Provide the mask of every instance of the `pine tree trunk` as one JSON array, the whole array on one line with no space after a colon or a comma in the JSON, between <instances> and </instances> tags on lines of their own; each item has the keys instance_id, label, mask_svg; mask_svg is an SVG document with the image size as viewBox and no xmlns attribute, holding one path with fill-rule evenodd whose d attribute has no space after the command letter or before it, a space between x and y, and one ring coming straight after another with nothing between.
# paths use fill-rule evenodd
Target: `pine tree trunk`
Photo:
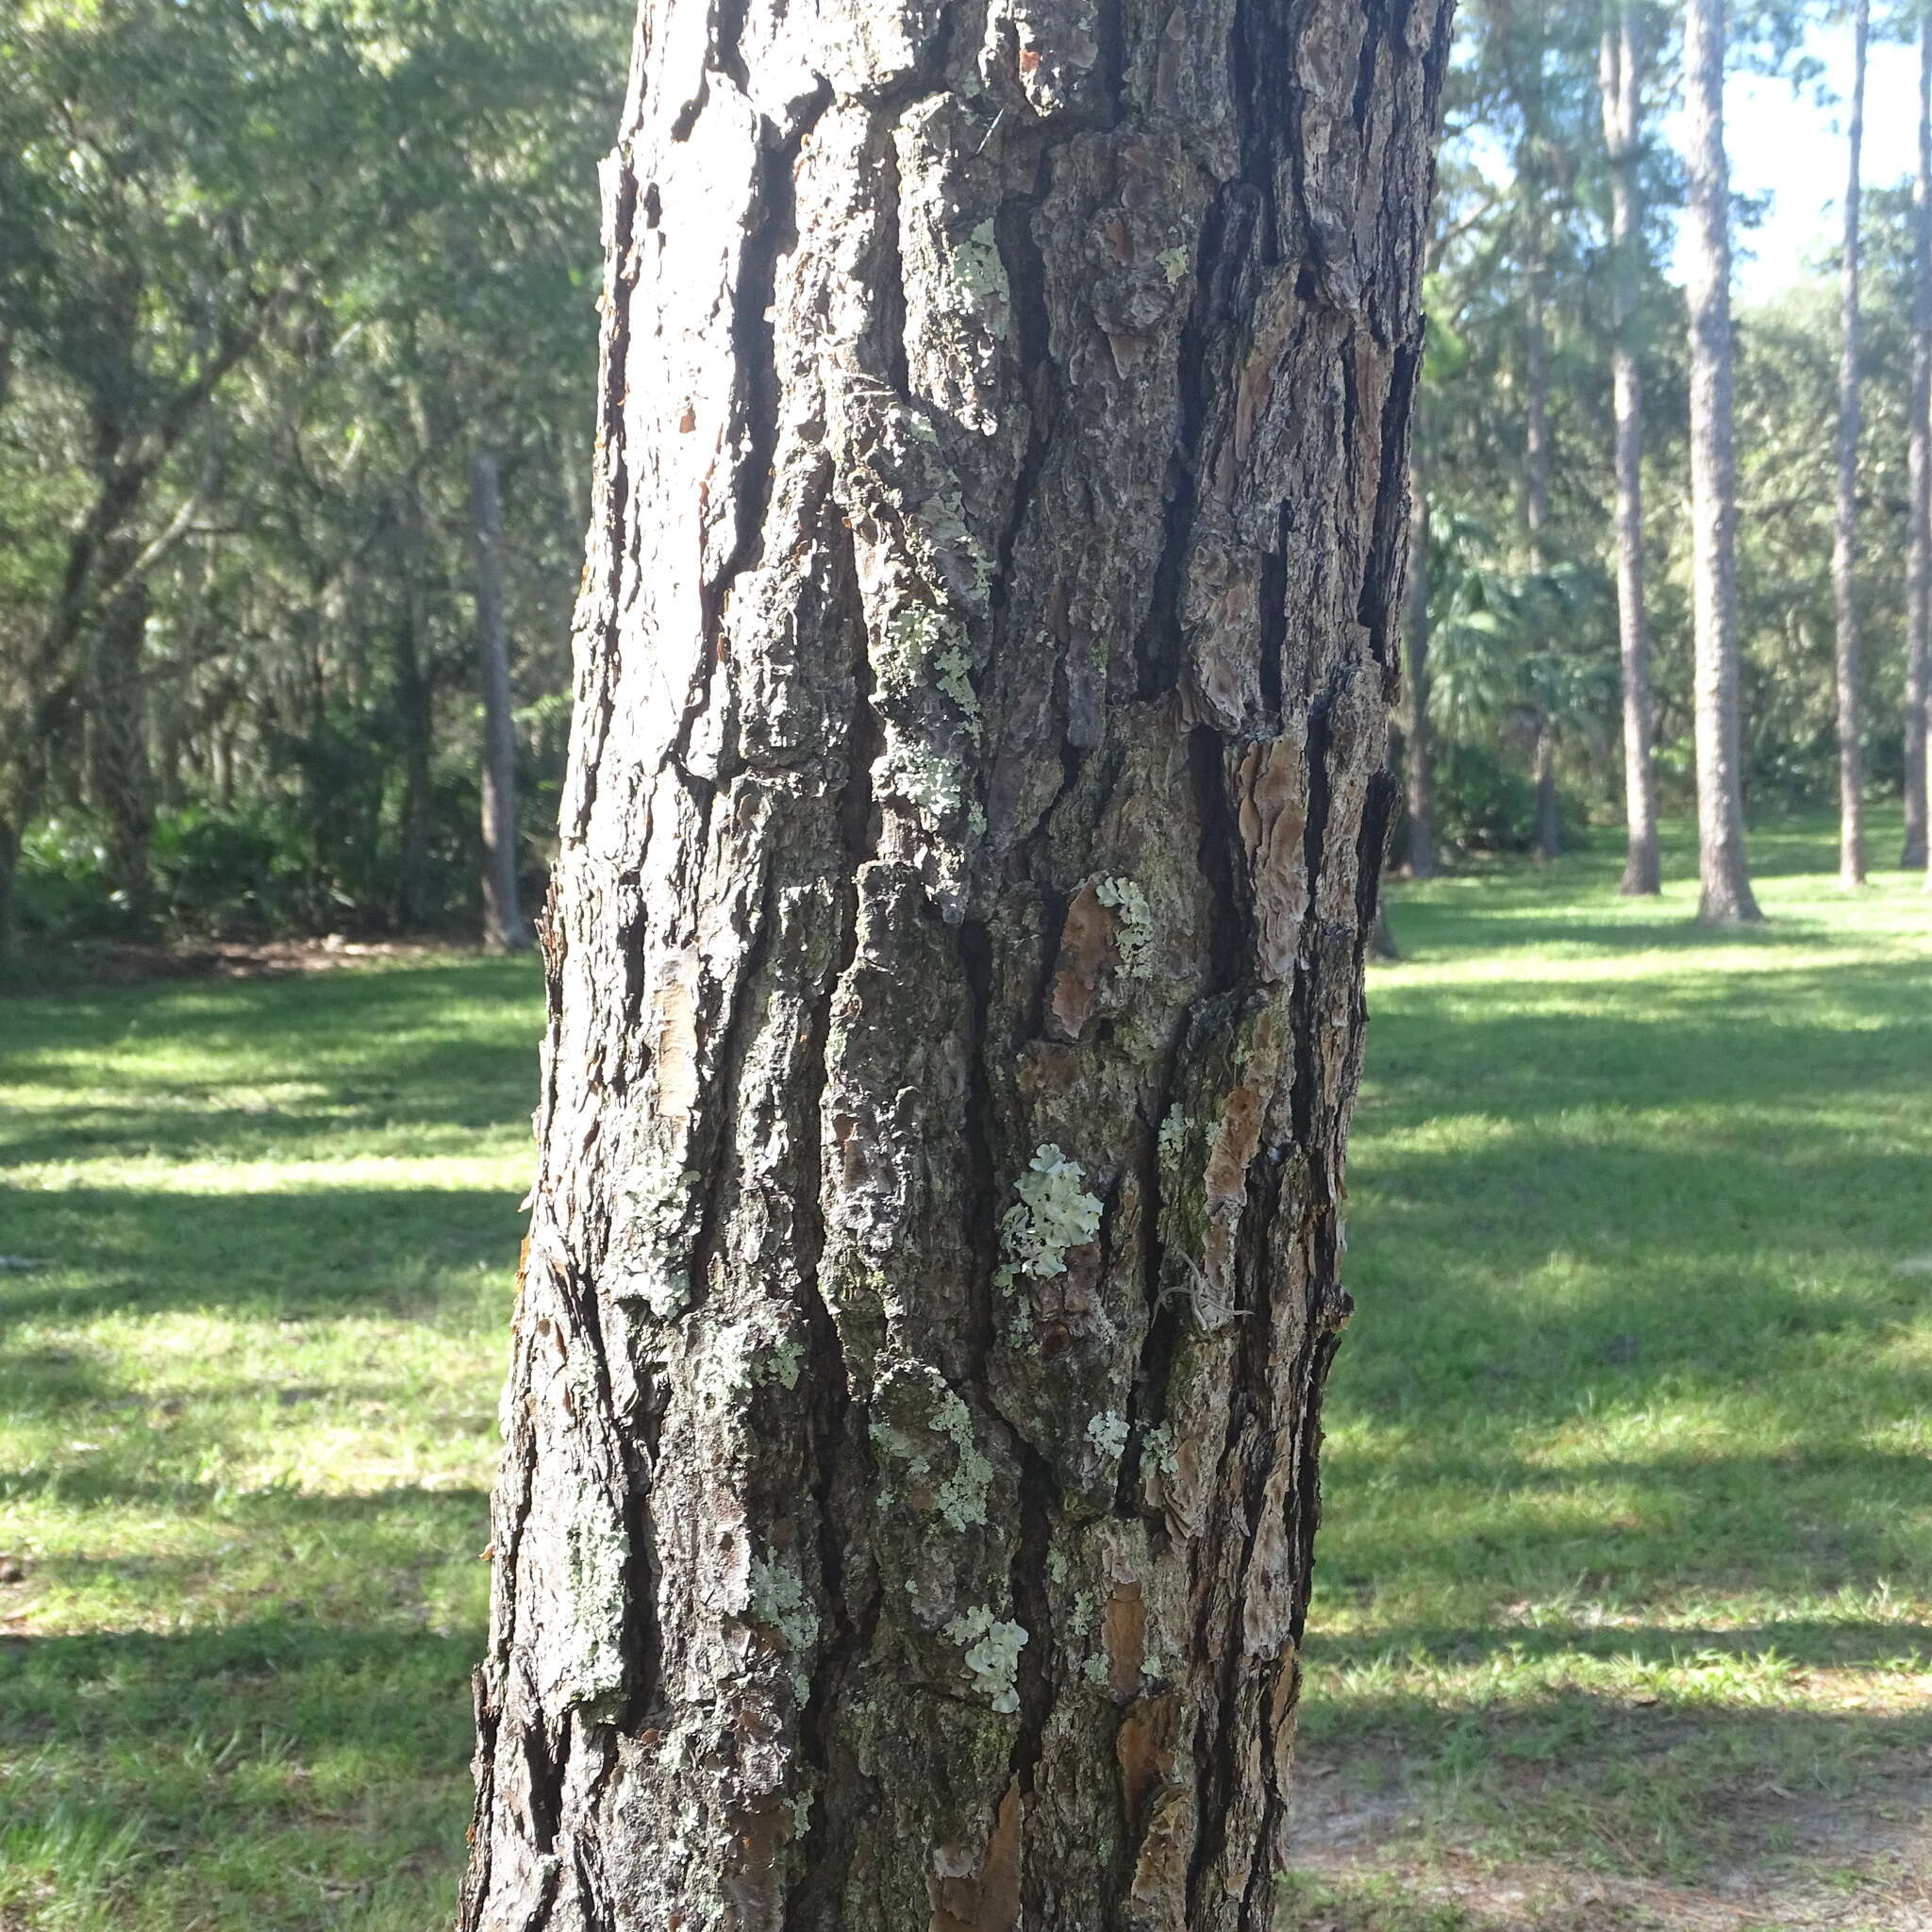
<instances>
[{"instance_id":1,"label":"pine tree trunk","mask_svg":"<svg viewBox=\"0 0 1932 1932\"><path fill-rule=\"evenodd\" d=\"M419 930L429 921L429 819L433 775L434 736L434 691L424 665L417 629L417 601L413 583L405 573L399 586L392 636L403 752L403 788L399 814L399 847L396 910L397 924L404 931Z\"/></svg>"},{"instance_id":2,"label":"pine tree trunk","mask_svg":"<svg viewBox=\"0 0 1932 1932\"><path fill-rule=\"evenodd\" d=\"M1548 712L1537 713L1534 759L1536 811L1533 856L1546 862L1559 857L1562 849L1561 818L1557 787L1555 732Z\"/></svg>"},{"instance_id":3,"label":"pine tree trunk","mask_svg":"<svg viewBox=\"0 0 1932 1932\"><path fill-rule=\"evenodd\" d=\"M1551 491L1551 457L1548 418L1549 363L1543 284L1546 272L1541 190L1532 167L1524 171L1531 197L1532 220L1525 316L1526 341L1524 508L1531 572L1541 575L1547 566L1545 537ZM1555 723L1548 710L1539 705L1535 717L1534 761L1537 805L1533 854L1543 861L1556 858L1561 851L1561 830L1556 797ZM1547 640L1538 640L1538 649L1547 650Z\"/></svg>"},{"instance_id":4,"label":"pine tree trunk","mask_svg":"<svg viewBox=\"0 0 1932 1932\"><path fill-rule=\"evenodd\" d=\"M11 958L17 947L17 878L23 834L19 822L9 814L0 814L0 961Z\"/></svg>"},{"instance_id":5,"label":"pine tree trunk","mask_svg":"<svg viewBox=\"0 0 1932 1932\"><path fill-rule=\"evenodd\" d=\"M473 459L473 528L476 591L477 651L482 696L483 738L480 761L482 874L486 944L494 950L522 951L532 942L520 908L517 857L515 790L516 751L510 674L501 580L501 512L498 465L493 455L479 452Z\"/></svg>"},{"instance_id":6,"label":"pine tree trunk","mask_svg":"<svg viewBox=\"0 0 1932 1932\"><path fill-rule=\"evenodd\" d=\"M1654 705L1651 681L1651 644L1647 623L1641 472L1644 443L1642 377L1632 328L1642 231L1640 200L1641 80L1634 7L1620 0L1614 24L1602 37L1600 65L1602 117L1610 167L1612 208L1612 360L1616 494L1615 519L1627 855L1621 888L1626 895L1652 895L1661 891L1654 751Z\"/></svg>"},{"instance_id":7,"label":"pine tree trunk","mask_svg":"<svg viewBox=\"0 0 1932 1932\"><path fill-rule=\"evenodd\" d=\"M153 918L154 897L149 848L156 818L155 790L148 743L145 643L151 599L147 581L138 576L123 586L101 613L90 641L88 668L88 789L105 827L108 874L135 931L146 931Z\"/></svg>"},{"instance_id":8,"label":"pine tree trunk","mask_svg":"<svg viewBox=\"0 0 1932 1932\"><path fill-rule=\"evenodd\" d=\"M1907 551L1907 604L1904 734L1905 755L1905 839L1900 864L1910 869L1927 864L1928 752L1932 752L1932 731L1928 731L1928 708L1932 708L1932 4L1921 12L1918 148L1912 215L1913 279L1912 357L1908 413L1908 481L1910 527Z\"/></svg>"},{"instance_id":9,"label":"pine tree trunk","mask_svg":"<svg viewBox=\"0 0 1932 1932\"><path fill-rule=\"evenodd\" d=\"M1701 920L1717 925L1760 919L1747 871L1741 786L1740 669L1735 571L1735 487L1728 174L1724 140L1724 0L1688 0L1685 34L1688 218L1685 233L1690 321L1691 505L1694 653L1694 719L1699 819Z\"/></svg>"},{"instance_id":10,"label":"pine tree trunk","mask_svg":"<svg viewBox=\"0 0 1932 1932\"><path fill-rule=\"evenodd\" d=\"M1408 562L1405 630L1407 704L1405 744L1407 868L1412 879L1434 877L1439 865L1435 827L1434 745L1430 704L1429 641L1430 638L1428 556L1429 508L1420 458L1414 464L1408 541ZM1420 432L1420 406L1415 427Z\"/></svg>"},{"instance_id":11,"label":"pine tree trunk","mask_svg":"<svg viewBox=\"0 0 1932 1932\"><path fill-rule=\"evenodd\" d=\"M1363 1037L1362 963L1397 787L1389 773L1430 137L1447 52L1448 7L1055 7L834 0L814 10L645 0L623 137L607 174L608 283L595 511L577 636L577 719L545 945L551 1020L493 1536L493 1628L482 1673L468 1932L1045 1932L1048 1927L1257 1932L1273 1924L1314 1518L1321 1390L1341 1324L1341 1161Z\"/></svg>"},{"instance_id":12,"label":"pine tree trunk","mask_svg":"<svg viewBox=\"0 0 1932 1932\"><path fill-rule=\"evenodd\" d=\"M1841 265L1841 340L1836 510L1832 573L1835 610L1835 648L1840 791L1840 883L1849 889L1865 884L1864 775L1860 710L1860 658L1857 629L1856 571L1857 465L1860 426L1859 362L1860 172L1870 0L1857 0L1854 17L1854 75L1848 137L1849 161Z\"/></svg>"}]
</instances>

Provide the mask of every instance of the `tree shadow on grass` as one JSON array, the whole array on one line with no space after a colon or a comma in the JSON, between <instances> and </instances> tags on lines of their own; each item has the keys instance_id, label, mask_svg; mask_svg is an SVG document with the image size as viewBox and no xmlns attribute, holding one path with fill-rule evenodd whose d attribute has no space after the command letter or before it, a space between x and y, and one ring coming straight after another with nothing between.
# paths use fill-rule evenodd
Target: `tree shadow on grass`
<instances>
[{"instance_id":1,"label":"tree shadow on grass","mask_svg":"<svg viewBox=\"0 0 1932 1932\"><path fill-rule=\"evenodd\" d=\"M380 1907L386 1923L433 1923L452 1896L468 1802L467 1764L474 1733L468 1681L482 1632L354 1627L287 1613L175 1635L122 1633L0 1641L0 1838L10 1868L81 1911L76 1924L115 1925L142 1907L144 1922L274 1924L281 1932L337 1932Z\"/></svg>"},{"instance_id":2,"label":"tree shadow on grass","mask_svg":"<svg viewBox=\"0 0 1932 1932\"><path fill-rule=\"evenodd\" d=\"M515 1197L505 1190L299 1188L272 1192L218 1194L101 1189L0 1191L0 1252L44 1259L40 1272L0 1274L0 1335L11 1324L46 1319L83 1320L103 1314L212 1310L288 1319L358 1314L426 1319L472 1306L475 1269L511 1274L523 1229Z\"/></svg>"},{"instance_id":3,"label":"tree shadow on grass","mask_svg":"<svg viewBox=\"0 0 1932 1932\"><path fill-rule=\"evenodd\" d=\"M428 969L347 974L297 981L102 989L11 1005L0 1012L0 1084L36 1085L72 1097L58 1118L24 1111L0 1125L0 1154L10 1165L144 1153L216 1152L232 1158L293 1157L354 1131L396 1128L494 1130L526 1113L535 1091L541 1005L537 983L526 969L487 960ZM104 1078L104 1048L112 1051L111 1077Z\"/></svg>"}]
</instances>

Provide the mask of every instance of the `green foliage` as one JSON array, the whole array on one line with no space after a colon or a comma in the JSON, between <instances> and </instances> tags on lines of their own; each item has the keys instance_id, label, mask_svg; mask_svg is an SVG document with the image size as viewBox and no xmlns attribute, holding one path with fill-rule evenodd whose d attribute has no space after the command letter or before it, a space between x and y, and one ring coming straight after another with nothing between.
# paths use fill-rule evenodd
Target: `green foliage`
<instances>
[{"instance_id":1,"label":"green foliage","mask_svg":"<svg viewBox=\"0 0 1932 1932\"><path fill-rule=\"evenodd\" d=\"M1440 748L1435 766L1438 840L1446 851L1465 856L1529 852L1535 839L1537 804L1534 785L1517 762L1510 761L1484 743L1451 739Z\"/></svg>"},{"instance_id":2,"label":"green foliage","mask_svg":"<svg viewBox=\"0 0 1932 1932\"><path fill-rule=\"evenodd\" d=\"M526 701L559 690L583 515L597 233L594 175L623 83L625 23L617 10L508 0L373 9L359 0L217 0L100 6L33 0L9 20L0 49L0 701L24 726L0 741L0 821L125 810L142 790L90 763L96 717L119 708L159 775L162 800L220 797L251 824L296 824L321 841L291 890L220 908L225 922L370 923L404 903L455 913L473 893L452 874L471 859L436 778L427 868L405 860L408 757L441 767L475 758L468 461L477 446L501 457L514 676ZM137 675L104 686L91 646L117 588L139 578L151 608ZM553 797L558 736L524 736ZM291 814L290 773L314 779Z\"/></svg>"}]
</instances>

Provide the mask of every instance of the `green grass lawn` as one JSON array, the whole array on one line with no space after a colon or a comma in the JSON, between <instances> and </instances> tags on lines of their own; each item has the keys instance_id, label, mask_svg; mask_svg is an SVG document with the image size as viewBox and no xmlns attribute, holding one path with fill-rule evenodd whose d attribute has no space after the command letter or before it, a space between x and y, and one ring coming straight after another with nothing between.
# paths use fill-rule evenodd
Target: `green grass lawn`
<instances>
[{"instance_id":1,"label":"green grass lawn","mask_svg":"<svg viewBox=\"0 0 1932 1932\"><path fill-rule=\"evenodd\" d=\"M1932 899L1897 872L1854 898L1835 887L1829 825L1754 841L1768 926L1737 938L1698 932L1688 881L1656 906L1617 897L1615 853L1396 891L1390 917L1403 960L1374 974L1369 1071L1351 1164L1350 1284L1360 1308L1334 1378L1305 1719L1303 1822L1317 1881L1295 1887L1307 1925L1931 1924L1932 1773Z\"/></svg>"},{"instance_id":2,"label":"green grass lawn","mask_svg":"<svg viewBox=\"0 0 1932 1932\"><path fill-rule=\"evenodd\" d=\"M1682 885L1659 908L1619 901L1611 853L1399 891L1391 916L1405 959L1374 974L1371 1060L1352 1173L1350 1282L1360 1307L1331 1392L1328 1474L1304 1726L1303 1870L1288 1888L1287 1924L1341 1932L1541 1926L1908 1926L1932 1754L1932 906L1897 874L1853 900L1831 885L1828 826L1756 840L1770 927L1735 940L1696 933ZM468 1670L481 1643L485 1494L528 1141L539 998L534 968L464 958L259 981L54 987L0 1006L0 1932L375 1932L447 1924L467 1813Z\"/></svg>"},{"instance_id":3,"label":"green grass lawn","mask_svg":"<svg viewBox=\"0 0 1932 1932\"><path fill-rule=\"evenodd\" d=\"M449 1923L467 1807L468 1692L487 1592L486 1492L529 1142L540 987L532 965L464 961L275 980L62 991L0 1004L0 1255L42 1265L0 1271L0 1547L25 1574L0 1589L0 1927L282 1932L312 1927L425 1929Z\"/></svg>"}]
</instances>

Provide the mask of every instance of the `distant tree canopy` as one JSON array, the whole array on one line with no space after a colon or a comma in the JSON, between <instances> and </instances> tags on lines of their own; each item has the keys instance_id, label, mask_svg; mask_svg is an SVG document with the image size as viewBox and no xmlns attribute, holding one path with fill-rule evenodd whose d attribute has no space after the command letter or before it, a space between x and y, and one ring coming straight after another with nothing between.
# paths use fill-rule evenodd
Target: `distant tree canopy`
<instances>
[{"instance_id":1,"label":"distant tree canopy","mask_svg":"<svg viewBox=\"0 0 1932 1932\"><path fill-rule=\"evenodd\" d=\"M377 9L356 0L27 1L0 38L0 871L25 839L25 919L120 930L146 922L367 926L443 917L475 898L475 681L470 670L469 462L479 449L501 458L523 738L537 777L557 763L567 672L562 646L584 514L596 252L595 166L613 125L625 25L613 8L485 0ZM528 823L548 815L540 785Z\"/></svg>"},{"instance_id":2,"label":"distant tree canopy","mask_svg":"<svg viewBox=\"0 0 1932 1932\"><path fill-rule=\"evenodd\" d=\"M1545 706L1556 719L1557 775L1571 818L1614 816L1621 794L1611 361L1619 275L1624 275L1648 433L1643 463L1647 608L1655 647L1656 753L1664 808L1688 809L1692 787L1686 359L1683 299L1666 266L1683 199L1682 166L1657 131L1679 91L1683 7L1637 1L1629 8L1641 58L1642 132L1635 162L1641 223L1630 260L1617 263L1610 243L1610 158L1599 115L1601 34L1618 9L1607 0L1527 8L1503 0L1464 0L1436 210L1423 457L1432 512L1433 718L1444 747L1442 836L1527 847L1535 831L1526 717ZM1826 804L1837 774L1831 566L1840 317L1834 259L1795 266L1788 291L1737 312L1738 530L1745 792L1758 808ZM1864 651L1866 760L1874 787L1896 795L1902 777L1912 240L1909 185L1877 176L1865 198L1857 585ZM1797 113L1825 115L1800 51L1806 28L1848 9L1789 4L1732 7L1732 63L1788 74ZM1526 422L1540 358L1547 425L1549 499L1534 550L1526 522ZM1874 9L1874 58L1911 59L1897 43L1917 9ZM1737 244L1752 245L1747 203Z\"/></svg>"},{"instance_id":3,"label":"distant tree canopy","mask_svg":"<svg viewBox=\"0 0 1932 1932\"><path fill-rule=\"evenodd\" d=\"M40 933L474 926L479 915L472 463L498 460L526 883L543 874L568 710L567 622L589 498L596 163L615 125L629 8L522 0L372 8L363 0L20 0L0 39L0 907ZM1526 847L1584 818L1613 818L1626 787L1621 756L1611 347L1624 342L1642 398L1641 505L1656 787L1664 810L1686 809L1692 788L1685 300L1666 271L1685 173L1657 132L1680 91L1683 6L1650 0L1464 0L1434 224L1424 410L1417 450L1429 501L1430 683L1444 848ZM1829 259L1738 321L1739 558L1744 787L1755 807L1825 802L1838 762L1831 567L1840 310ZM1875 176L1865 198L1857 575L1864 765L1874 790L1896 791L1907 768L1904 695L1915 225L1908 184ZM1812 83L1806 35L1848 9L1835 0L1740 0L1731 9L1732 59ZM1630 233L1613 242L1614 146L1604 117L1606 35L1628 25L1637 131L1624 168ZM1918 0L1874 8L1874 58L1908 59Z\"/></svg>"}]
</instances>

